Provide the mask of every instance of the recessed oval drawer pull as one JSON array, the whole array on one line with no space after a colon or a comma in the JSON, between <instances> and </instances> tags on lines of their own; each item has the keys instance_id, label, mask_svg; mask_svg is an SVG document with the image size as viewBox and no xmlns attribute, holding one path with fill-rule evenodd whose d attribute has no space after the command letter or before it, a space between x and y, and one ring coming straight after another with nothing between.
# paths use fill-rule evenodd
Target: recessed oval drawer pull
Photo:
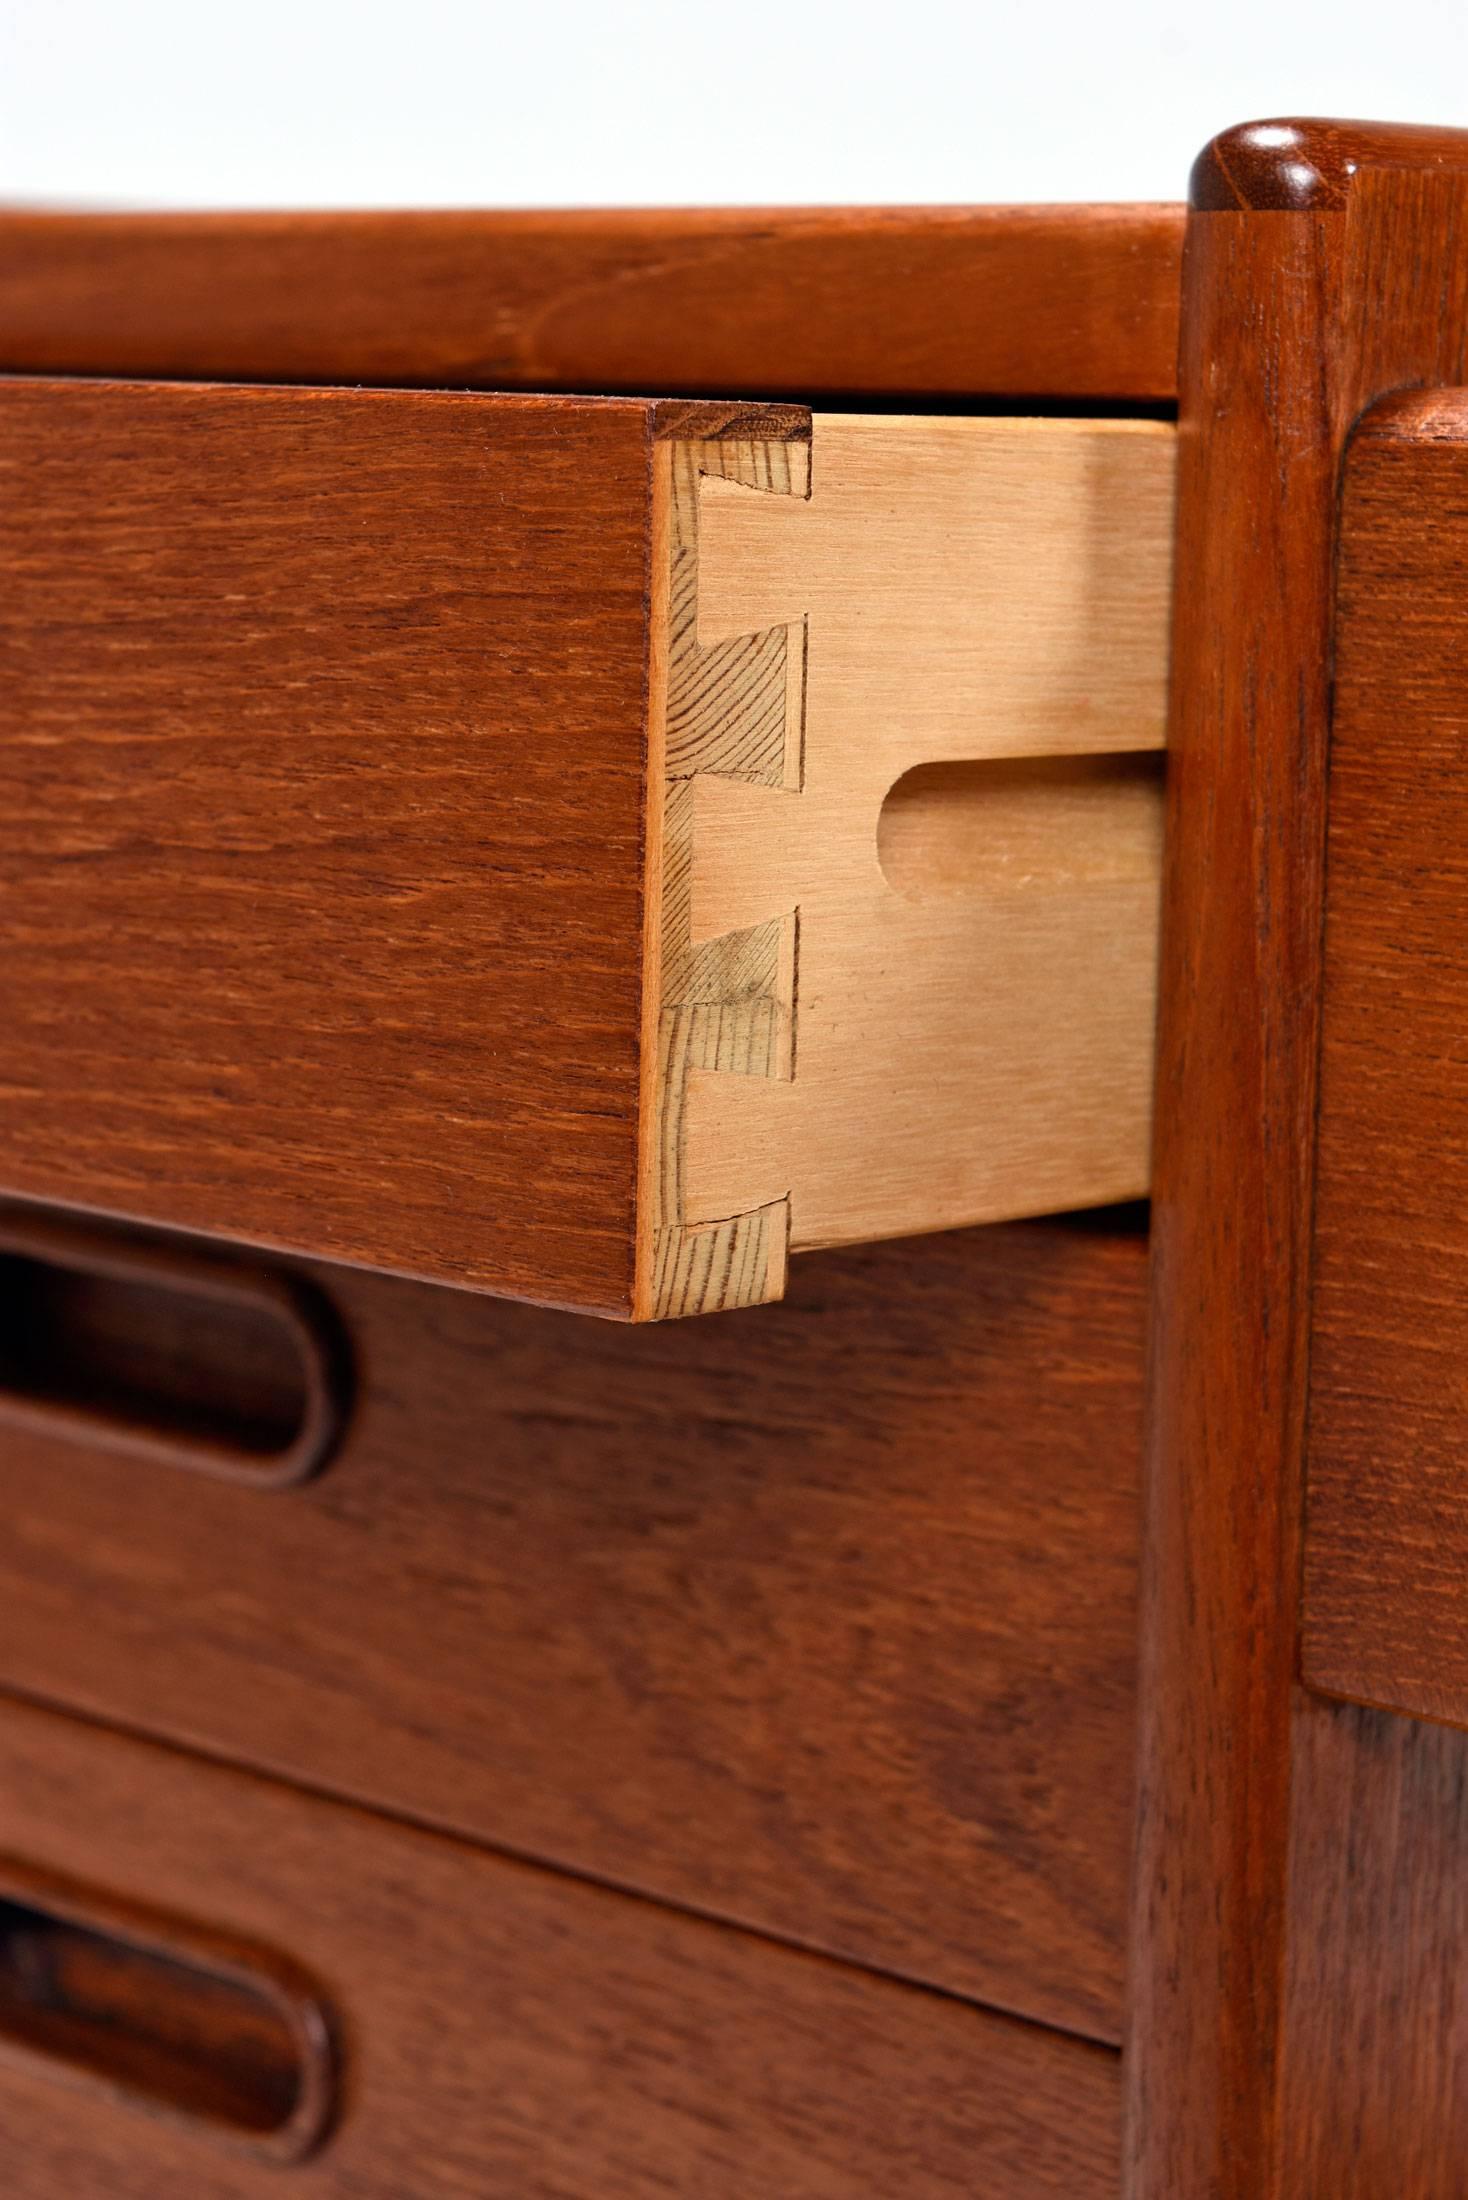
<instances>
[{"instance_id":1,"label":"recessed oval drawer pull","mask_svg":"<svg viewBox=\"0 0 1468 2200\"><path fill-rule=\"evenodd\" d=\"M97 2087L124 2104L200 2125L277 2161L296 2161L321 2141L332 2114L336 2089L331 2028L324 2005L311 1983L288 1962L203 1930L115 1903L22 1864L0 1859L0 2058L75 2083Z\"/></svg>"},{"instance_id":2,"label":"recessed oval drawer pull","mask_svg":"<svg viewBox=\"0 0 1468 2200\"><path fill-rule=\"evenodd\" d=\"M298 1483L324 1465L345 1422L350 1384L345 1345L328 1305L292 1277L190 1254L169 1245L76 1227L36 1215L0 1212L0 1423L19 1424L222 1478L270 1488Z\"/></svg>"}]
</instances>

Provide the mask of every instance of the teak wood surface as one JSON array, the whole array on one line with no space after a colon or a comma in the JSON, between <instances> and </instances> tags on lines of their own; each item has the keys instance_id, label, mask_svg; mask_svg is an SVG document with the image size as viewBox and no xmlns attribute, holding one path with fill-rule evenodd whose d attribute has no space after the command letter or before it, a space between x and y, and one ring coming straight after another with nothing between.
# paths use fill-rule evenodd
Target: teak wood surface
<instances>
[{"instance_id":1,"label":"teak wood surface","mask_svg":"<svg viewBox=\"0 0 1468 2200\"><path fill-rule=\"evenodd\" d=\"M314 1275L340 1315L356 1371L357 1405L336 1456L313 1482L278 1492L217 1484L166 1463L9 1424L0 1388L0 1684L966 1996L1106 2040L1119 2037L1134 1728L1135 1594L1145 1241L1134 1217L1019 1226L812 1256L796 1266L787 1302L720 1321L630 1329L340 1270ZM117 1359L152 1309L119 1301L77 1334L71 1382L85 1389L97 1346ZM178 1326L174 1386L199 1358L226 1409L229 1367Z\"/></svg>"},{"instance_id":2,"label":"teak wood surface","mask_svg":"<svg viewBox=\"0 0 1468 2200\"><path fill-rule=\"evenodd\" d=\"M929 399L1170 400L1175 393L1181 206L513 213L106 214L0 211L0 369L36 373L262 381L422 384L546 392Z\"/></svg>"},{"instance_id":3,"label":"teak wood surface","mask_svg":"<svg viewBox=\"0 0 1468 2200\"><path fill-rule=\"evenodd\" d=\"M1311 1684L1353 1700L1468 1725L1468 1493L1462 1472L1468 1359L1468 1175L1462 1131L1468 1104L1463 1037L1468 1011L1462 943L1468 892L1468 693L1464 680L1464 576L1468 569L1468 395L1460 390L1401 394L1367 412L1348 447L1342 495L1330 790L1305 1563L1304 1675Z\"/></svg>"},{"instance_id":4,"label":"teak wood surface","mask_svg":"<svg viewBox=\"0 0 1468 2200\"><path fill-rule=\"evenodd\" d=\"M341 2066L333 2022L314 1979L287 1958L167 1909L118 1897L103 1880L81 1883L8 1854L0 1858L0 2088L9 2075L36 2077L46 2089L82 2084L130 2102L138 2113L167 2120L275 2170L293 2166L318 2147L340 2109Z\"/></svg>"},{"instance_id":5,"label":"teak wood surface","mask_svg":"<svg viewBox=\"0 0 1468 2200\"><path fill-rule=\"evenodd\" d=\"M1159 423L816 416L798 408L13 381L0 385L0 457L9 503L0 769L15 834L2 871L21 911L0 983L10 1042L0 1113L9 1192L590 1311L650 1318L778 1297L788 1250L1109 1202L1146 1190L1160 782L1136 767L1161 746L1173 463L1172 432ZM954 809L967 838L930 891L923 850ZM965 762L1003 767L967 792L930 775ZM927 770L925 799L904 803L901 783Z\"/></svg>"},{"instance_id":6,"label":"teak wood surface","mask_svg":"<svg viewBox=\"0 0 1468 2200\"><path fill-rule=\"evenodd\" d=\"M1153 1218L1152 1366L1143 1583L1141 1813L1127 2047L1129 2200L1381 2200L1382 2194L1457 2195L1468 2155L1468 1881L1468 1738L1312 1696L1300 1686L1300 1575L1335 520L1340 460L1352 423L1378 396L1407 384L1463 381L1468 330L1468 138L1350 124L1282 123L1232 132L1196 168L1184 274L1179 507Z\"/></svg>"},{"instance_id":7,"label":"teak wood surface","mask_svg":"<svg viewBox=\"0 0 1468 2200\"><path fill-rule=\"evenodd\" d=\"M341 2071L337 2121L316 2154L284 2171L211 2134L140 2111L127 2088L7 2064L0 2024L0 2175L15 2200L259 2200L288 2191L309 2200L587 2200L646 2200L654 2192L716 2200L846 2200L863 2191L952 2200L1113 2200L1117 2171L1118 2079L1115 2053L538 1870L226 1769L14 1704L0 1710L0 1845L84 1889L105 1874L106 1900L174 1915L184 1927L285 1959L316 1986L332 2021ZM127 2052L127 2017L120 2011L113 2056Z\"/></svg>"},{"instance_id":8,"label":"teak wood surface","mask_svg":"<svg viewBox=\"0 0 1468 2200\"><path fill-rule=\"evenodd\" d=\"M641 1030L651 406L372 392L284 392L11 382L0 386L5 582L0 594L5 832L0 878L12 918L0 984L7 1042L0 1122L9 1190L614 1312L631 1305Z\"/></svg>"},{"instance_id":9,"label":"teak wood surface","mask_svg":"<svg viewBox=\"0 0 1468 2200\"><path fill-rule=\"evenodd\" d=\"M667 788L657 849L659 1060L646 1219L657 1252L641 1273L637 1312L661 1315L749 1304L780 1294L786 1252L1133 1198L1147 1189L1160 828L1162 747L1174 449L1162 424L816 415L810 443L666 441L668 656L654 680L651 732ZM944 877L927 875L937 821L959 810L964 849ZM902 803L910 774L928 771L927 806ZM950 785L932 772L969 761L974 777Z\"/></svg>"}]
</instances>

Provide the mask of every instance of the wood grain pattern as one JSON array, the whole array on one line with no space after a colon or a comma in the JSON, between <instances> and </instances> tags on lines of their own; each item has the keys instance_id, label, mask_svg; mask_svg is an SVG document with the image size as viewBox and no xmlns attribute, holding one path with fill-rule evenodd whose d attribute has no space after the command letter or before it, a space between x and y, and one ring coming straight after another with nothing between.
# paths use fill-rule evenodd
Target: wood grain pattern
<instances>
[{"instance_id":1,"label":"wood grain pattern","mask_svg":"<svg viewBox=\"0 0 1468 2200\"><path fill-rule=\"evenodd\" d=\"M1468 896L1468 697L1463 678L1463 574L1468 565L1468 396L1450 390L1389 399L1366 415L1350 444L1343 481L1330 798L1310 1401L1303 1673L1310 1684L1359 1701L1468 1725L1468 1616L1463 1593L1468 1531L1462 1436L1468 1401L1468 1251L1455 1226L1468 1204L1461 1130L1468 1098L1462 1040L1468 1005L1460 945Z\"/></svg>"},{"instance_id":2,"label":"wood grain pattern","mask_svg":"<svg viewBox=\"0 0 1468 2200\"><path fill-rule=\"evenodd\" d=\"M6 586L0 599L5 837L0 883L15 918L0 983L7 1039L0 1117L8 1189L604 1311L627 1311L632 1285L640 1033L651 407L391 393L308 393L9 383L0 394Z\"/></svg>"},{"instance_id":3,"label":"wood grain pattern","mask_svg":"<svg viewBox=\"0 0 1468 2200\"><path fill-rule=\"evenodd\" d=\"M1301 1697L1294 1741L1294 1776L1300 1796L1291 1813L1288 1945L1284 1986L1286 2018L1275 2182L1265 2190L1300 2200L1377 2200L1396 2194L1457 2200L1468 2141L1468 2000L1464 1986L1468 1920L1463 1861L1468 1845L1465 1753L1461 1734L1385 1714Z\"/></svg>"},{"instance_id":4,"label":"wood grain pattern","mask_svg":"<svg viewBox=\"0 0 1468 2200\"><path fill-rule=\"evenodd\" d=\"M1175 390L1181 207L1064 205L1023 208L667 212L110 215L9 211L0 216L0 365L9 371L280 381L410 383L530 391L862 396L1169 400Z\"/></svg>"},{"instance_id":5,"label":"wood grain pattern","mask_svg":"<svg viewBox=\"0 0 1468 2200\"><path fill-rule=\"evenodd\" d=\"M657 1013L655 1086L647 1101L637 1312L662 1317L766 1303L784 1293L789 1235L788 1205L778 1198L758 1203L737 1186L723 1205L690 1207L687 1162L692 1081L701 1070L745 1095L752 1080L791 1077L794 1064L796 919L788 913L748 928L719 927L696 937L693 904L699 875L693 823L700 783L799 786L805 732L806 634L803 623L742 622L713 642L704 635L699 505L704 477L731 480L754 493L760 509L757 534L771 524L773 502L809 494L811 441L747 440L730 435L718 442L664 441L657 480L660 523L654 553L654 623L664 647L655 654L651 698L650 806L658 815L653 863L659 919L650 949Z\"/></svg>"},{"instance_id":6,"label":"wood grain pattern","mask_svg":"<svg viewBox=\"0 0 1468 2200\"><path fill-rule=\"evenodd\" d=\"M1193 168L1189 205L1200 211L1234 210L1304 212L1342 211L1348 206L1360 169L1398 168L1421 176L1462 166L1462 132L1454 128L1426 126L1388 126L1360 119L1284 118L1243 125L1223 133L1206 145Z\"/></svg>"},{"instance_id":7,"label":"wood grain pattern","mask_svg":"<svg viewBox=\"0 0 1468 2200\"><path fill-rule=\"evenodd\" d=\"M335 2016L345 2071L344 2113L324 2149L286 2174L79 2087L63 2091L36 2074L0 2068L0 2169L13 2200L255 2200L284 2188L323 2200L478 2200L492 2192L527 2200L643 2200L655 2193L721 2200L849 2200L857 2192L1011 2200L1111 2200L1117 2176L1117 2074L1114 2054L573 1882L13 1704L0 1711L0 1842L79 1881L103 1872L116 1898L158 1904L290 1958L317 1980Z\"/></svg>"},{"instance_id":8,"label":"wood grain pattern","mask_svg":"<svg viewBox=\"0 0 1468 2200\"><path fill-rule=\"evenodd\" d=\"M904 898L879 869L882 797L909 768L964 756L1142 751L1161 744L1173 440L1161 424L821 417L826 485L808 505L811 416L795 408L12 383L0 391L0 444L9 498L0 771L15 835L0 873L22 910L0 985L12 1040L0 1113L8 1191L606 1314L662 1317L778 1297L787 1250L1107 1202L1145 1191L1157 861L1078 874L1066 855L973 897Z\"/></svg>"},{"instance_id":9,"label":"wood grain pattern","mask_svg":"<svg viewBox=\"0 0 1468 2200\"><path fill-rule=\"evenodd\" d=\"M788 1302L711 1322L623 1328L342 1271L314 1271L342 1311L358 1370L359 1404L342 1450L323 1475L294 1491L252 1493L20 1431L0 1445L0 1681L21 1689L1074 2030L1118 2034L1133 1755L1136 1520L1145 1240L1115 1222L1019 1226L808 1258L795 1267Z\"/></svg>"},{"instance_id":10,"label":"wood grain pattern","mask_svg":"<svg viewBox=\"0 0 1468 2200\"><path fill-rule=\"evenodd\" d=\"M1017 861L1008 862L1009 808L995 800L967 894L900 891L881 869L884 798L914 769L962 762L1155 756L1164 742L1174 463L1174 433L1160 423L814 416L810 495L763 497L709 466L698 516L698 621L706 653L748 647L750 634L804 636L804 674L783 747L758 767L722 759L672 789L690 812L690 923L701 953L746 960L756 943L793 988L787 1051L753 1077L695 1060L681 1117L683 1211L688 1221L786 1210L791 1251L1124 1200L1147 1190L1160 868L1161 770L1149 781L1158 828L1144 840L1128 829L1138 788L1133 769L1100 783L1087 818L1077 820L1057 780L1053 838L1039 862L1031 818ZM1121 838L1133 861L1094 859Z\"/></svg>"},{"instance_id":11,"label":"wood grain pattern","mask_svg":"<svg viewBox=\"0 0 1468 2200\"><path fill-rule=\"evenodd\" d=\"M7 497L0 772L12 833L0 875L19 908L1 983L9 1040L0 1116L8 1190L605 1313L632 1311L646 1055L644 929L657 920L646 855L655 442L662 433L694 433L716 449L728 408L448 396L9 383L0 394L0 456ZM806 415L755 412L765 435L809 434Z\"/></svg>"},{"instance_id":12,"label":"wood grain pattern","mask_svg":"<svg viewBox=\"0 0 1468 2200\"><path fill-rule=\"evenodd\" d=\"M1459 1997L1462 1863L1468 1844L1468 1755L1307 1695L1299 1686L1299 1577L1334 522L1338 461L1352 421L1376 396L1401 383L1462 379L1468 324L1468 142L1398 133L1271 123L1225 139L1200 164L1185 267L1177 575L1155 1160L1152 1370L1144 1559L1142 1791L1127 2054L1129 2200L1379 2200L1383 2190L1457 2193L1468 2141Z\"/></svg>"}]
</instances>

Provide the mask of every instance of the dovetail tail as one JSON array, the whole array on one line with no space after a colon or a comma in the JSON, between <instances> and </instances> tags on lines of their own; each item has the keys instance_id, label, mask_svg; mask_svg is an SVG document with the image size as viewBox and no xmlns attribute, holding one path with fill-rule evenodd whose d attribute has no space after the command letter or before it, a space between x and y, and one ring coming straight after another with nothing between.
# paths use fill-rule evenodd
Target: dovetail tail
<instances>
[{"instance_id":1,"label":"dovetail tail","mask_svg":"<svg viewBox=\"0 0 1468 2200\"><path fill-rule=\"evenodd\" d=\"M788 1080L794 1071L797 932L795 912L695 944L691 931L691 879L696 856L691 780L704 773L776 789L800 787L803 765L807 642L805 622L734 636L705 648L698 638L698 556L700 481L711 475L766 493L805 495L809 479L809 444L732 437L670 444L668 467L668 604L660 995L654 1167L649 1182L652 1254L643 1310L657 1318L761 1303L783 1292L789 1233L788 1200L711 1222L686 1223L684 1158L690 1074L697 1069Z\"/></svg>"}]
</instances>

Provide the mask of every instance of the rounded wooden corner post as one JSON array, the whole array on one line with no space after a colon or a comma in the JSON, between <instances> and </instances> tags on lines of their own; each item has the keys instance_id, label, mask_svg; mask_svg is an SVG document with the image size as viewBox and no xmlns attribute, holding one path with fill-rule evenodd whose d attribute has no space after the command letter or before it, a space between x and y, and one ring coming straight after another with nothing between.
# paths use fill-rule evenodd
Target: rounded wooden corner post
<instances>
[{"instance_id":1,"label":"rounded wooden corner post","mask_svg":"<svg viewBox=\"0 0 1468 2200\"><path fill-rule=\"evenodd\" d=\"M1301 1558L1336 500L1342 455L1354 419L1389 389L1463 381L1468 329L1468 136L1347 123L1274 121L1229 132L1208 148L1195 169L1183 276L1179 498L1156 1122L1139 1816L1127 2046L1126 2200L1375 2200L1394 2191L1447 2200L1468 2158L1468 2019L1459 1982L1468 1948L1468 1737L1311 1695L1299 1682Z\"/></svg>"}]
</instances>

